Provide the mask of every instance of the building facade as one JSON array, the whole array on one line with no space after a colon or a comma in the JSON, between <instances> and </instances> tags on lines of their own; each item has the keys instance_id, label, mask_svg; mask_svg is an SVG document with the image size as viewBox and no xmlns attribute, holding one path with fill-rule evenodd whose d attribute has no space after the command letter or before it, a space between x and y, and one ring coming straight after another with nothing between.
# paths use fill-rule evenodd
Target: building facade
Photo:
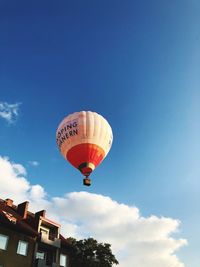
<instances>
[{"instance_id":1,"label":"building facade","mask_svg":"<svg viewBox=\"0 0 200 267\"><path fill-rule=\"evenodd\" d=\"M46 218L46 211L42 210L35 213L28 211L28 207L29 203L26 201L16 206L11 199L4 200L0 199L0 267L70 267L69 246L67 241L60 233L61 225Z\"/></svg>"}]
</instances>

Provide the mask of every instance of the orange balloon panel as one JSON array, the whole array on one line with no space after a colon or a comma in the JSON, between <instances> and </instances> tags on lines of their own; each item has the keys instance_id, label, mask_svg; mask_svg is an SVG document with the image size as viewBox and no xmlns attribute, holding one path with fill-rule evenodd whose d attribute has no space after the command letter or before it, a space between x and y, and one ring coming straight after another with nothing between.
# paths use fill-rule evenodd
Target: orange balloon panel
<instances>
[{"instance_id":1,"label":"orange balloon panel","mask_svg":"<svg viewBox=\"0 0 200 267\"><path fill-rule=\"evenodd\" d=\"M64 118L60 124L57 130L56 137L57 144L60 150L62 155L75 167L79 169L84 175L88 176L100 163L105 157L111 148L113 137L111 128L107 121L100 115L94 112L86 111L80 111L72 114Z\"/></svg>"},{"instance_id":2,"label":"orange balloon panel","mask_svg":"<svg viewBox=\"0 0 200 267\"><path fill-rule=\"evenodd\" d=\"M73 147L68 151L66 157L69 162L75 167L79 169L83 174L87 176L88 175L98 166L105 156L105 153L103 149L96 145L95 144L83 143L84 144L80 144Z\"/></svg>"}]
</instances>

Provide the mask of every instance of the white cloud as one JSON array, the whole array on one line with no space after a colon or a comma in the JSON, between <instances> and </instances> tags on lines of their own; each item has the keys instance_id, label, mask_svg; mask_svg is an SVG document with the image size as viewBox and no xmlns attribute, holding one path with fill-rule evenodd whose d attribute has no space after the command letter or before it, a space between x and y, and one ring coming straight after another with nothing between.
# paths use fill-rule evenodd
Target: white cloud
<instances>
[{"instance_id":1,"label":"white cloud","mask_svg":"<svg viewBox=\"0 0 200 267\"><path fill-rule=\"evenodd\" d=\"M10 124L15 122L18 117L19 113L19 107L21 103L9 104L6 102L0 102L0 117L4 119Z\"/></svg>"},{"instance_id":2,"label":"white cloud","mask_svg":"<svg viewBox=\"0 0 200 267\"><path fill-rule=\"evenodd\" d=\"M31 161L27 162L32 166L36 166L34 167L39 166L39 162L37 161Z\"/></svg>"},{"instance_id":3,"label":"white cloud","mask_svg":"<svg viewBox=\"0 0 200 267\"><path fill-rule=\"evenodd\" d=\"M7 158L0 157L0 197L5 198L9 197L14 199L16 203L20 201L29 200L31 205L31 210L46 209L48 217L62 224L62 232L64 236L72 236L76 238L85 238L92 236L99 241L111 243L113 251L120 262L120 267L173 267L182 267L186 266L177 258L175 252L188 242L184 239L179 239L172 237L172 234L178 230L180 223L179 221L171 218L153 216L147 217L142 217L137 207L119 203L106 196L84 192L75 192L69 193L61 197L48 198L44 188L39 185L31 185L25 177L26 173L22 165L13 163ZM15 184L14 188L9 185Z\"/></svg>"},{"instance_id":4,"label":"white cloud","mask_svg":"<svg viewBox=\"0 0 200 267\"><path fill-rule=\"evenodd\" d=\"M187 243L185 239L176 239L171 237L171 234L177 230L180 224L178 220L162 217L152 216L145 218L140 215L137 207L121 204L111 199L111 198L100 195L83 192L75 192L64 195L64 197L54 198L50 201L52 201L51 213L57 212L58 218L62 219L64 225L69 221L75 226L74 233L78 238L83 237L92 236L103 242L107 242L111 243L115 254L119 256L120 267L161 267L172 267L170 266L180 267L184 266L175 255L175 253L179 248Z\"/></svg>"},{"instance_id":5,"label":"white cloud","mask_svg":"<svg viewBox=\"0 0 200 267\"><path fill-rule=\"evenodd\" d=\"M45 198L46 194L46 192L45 192L43 187L37 184L38 185L35 185L31 186L30 195L30 199L31 197L34 202L37 198L38 199L40 200Z\"/></svg>"},{"instance_id":6,"label":"white cloud","mask_svg":"<svg viewBox=\"0 0 200 267\"><path fill-rule=\"evenodd\" d=\"M30 188L30 184L29 183L25 177L26 172L23 166L19 164L17 164L10 162L8 158L4 158L0 157L0 197L3 198L12 198L16 200L17 201L22 201L27 197L27 193Z\"/></svg>"}]
</instances>

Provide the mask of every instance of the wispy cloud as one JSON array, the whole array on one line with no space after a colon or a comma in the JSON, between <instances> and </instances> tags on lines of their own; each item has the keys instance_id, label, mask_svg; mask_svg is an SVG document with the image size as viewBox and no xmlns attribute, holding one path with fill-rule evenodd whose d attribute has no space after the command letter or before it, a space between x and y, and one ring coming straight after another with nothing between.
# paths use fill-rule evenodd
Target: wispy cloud
<instances>
[{"instance_id":1,"label":"wispy cloud","mask_svg":"<svg viewBox=\"0 0 200 267\"><path fill-rule=\"evenodd\" d=\"M39 162L37 161L30 161L28 162L29 164L30 165L35 167L39 165Z\"/></svg>"},{"instance_id":2,"label":"wispy cloud","mask_svg":"<svg viewBox=\"0 0 200 267\"><path fill-rule=\"evenodd\" d=\"M147 217L143 217L137 207L120 203L107 196L85 192L75 192L67 193L63 196L54 197L54 198L49 197L44 188L40 185L32 185L28 180L25 168L20 164L13 163L8 158L0 157L0 198L10 198L14 200L16 204L26 200L30 201L30 210L37 212L38 208L47 210L48 217L62 224L62 232L65 237L86 238L91 236L102 242L107 242L111 244L114 253L119 261L119 267L131 267L135 266L146 267L170 267L174 266L179 267L186 267L176 255L176 251L187 243L186 239L176 238L172 234L177 231L180 225L179 220L167 217L159 217L155 215ZM14 183L16 186L9 186Z\"/></svg>"},{"instance_id":3,"label":"wispy cloud","mask_svg":"<svg viewBox=\"0 0 200 267\"><path fill-rule=\"evenodd\" d=\"M6 102L0 102L0 116L1 118L6 120L9 124L11 124L15 122L19 115L19 105L20 107L21 103L10 104Z\"/></svg>"}]
</instances>

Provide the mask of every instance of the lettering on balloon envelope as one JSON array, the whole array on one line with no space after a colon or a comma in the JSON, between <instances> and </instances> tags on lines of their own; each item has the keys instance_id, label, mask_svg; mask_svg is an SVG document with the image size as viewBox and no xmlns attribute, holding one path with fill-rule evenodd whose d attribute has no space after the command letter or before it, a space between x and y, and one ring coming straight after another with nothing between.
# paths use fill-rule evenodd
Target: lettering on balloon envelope
<instances>
[{"instance_id":1,"label":"lettering on balloon envelope","mask_svg":"<svg viewBox=\"0 0 200 267\"><path fill-rule=\"evenodd\" d=\"M78 135L78 119L73 119L75 120L64 122L64 123L57 133L56 140L58 146L60 149L62 145L67 139L72 137Z\"/></svg>"}]
</instances>

